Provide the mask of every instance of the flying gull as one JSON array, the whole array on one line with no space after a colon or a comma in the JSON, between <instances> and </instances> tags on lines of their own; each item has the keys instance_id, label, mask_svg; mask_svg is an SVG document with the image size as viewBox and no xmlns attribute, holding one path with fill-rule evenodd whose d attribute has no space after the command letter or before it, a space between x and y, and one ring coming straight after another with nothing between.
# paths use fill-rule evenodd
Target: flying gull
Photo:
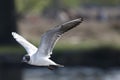
<instances>
[{"instance_id":1,"label":"flying gull","mask_svg":"<svg viewBox=\"0 0 120 80\"><path fill-rule=\"evenodd\" d=\"M69 30L79 25L83 20L83 18L79 18L79 19L72 20L62 24L63 25L58 25L58 26L52 29L47 31L47 32L42 35L41 40L40 46L38 48L33 45L21 36L15 32L12 32L13 37L15 38L17 42L23 46L26 50L28 54L27 54L23 57L22 61L31 65L40 66L47 66L48 68L48 69L52 70L58 67L63 67L63 65L58 64L53 61L50 58L51 53L52 55L52 51L57 41L61 36L63 34Z\"/></svg>"}]
</instances>

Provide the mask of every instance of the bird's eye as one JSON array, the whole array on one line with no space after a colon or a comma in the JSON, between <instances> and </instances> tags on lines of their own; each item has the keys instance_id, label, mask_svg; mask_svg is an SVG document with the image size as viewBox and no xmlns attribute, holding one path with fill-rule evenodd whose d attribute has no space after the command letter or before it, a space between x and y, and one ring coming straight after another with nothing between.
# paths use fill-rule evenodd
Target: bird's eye
<instances>
[{"instance_id":1,"label":"bird's eye","mask_svg":"<svg viewBox=\"0 0 120 80\"><path fill-rule=\"evenodd\" d=\"M26 61L30 61L30 56L25 56Z\"/></svg>"}]
</instances>

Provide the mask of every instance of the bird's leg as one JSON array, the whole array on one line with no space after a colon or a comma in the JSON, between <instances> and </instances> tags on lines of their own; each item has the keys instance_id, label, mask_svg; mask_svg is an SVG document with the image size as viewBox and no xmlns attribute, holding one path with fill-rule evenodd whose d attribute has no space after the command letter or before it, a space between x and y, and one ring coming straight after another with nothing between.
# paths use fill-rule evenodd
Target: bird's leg
<instances>
[{"instance_id":1,"label":"bird's leg","mask_svg":"<svg viewBox=\"0 0 120 80\"><path fill-rule=\"evenodd\" d=\"M48 69L53 70L58 68L58 66L54 65L50 65L49 64Z\"/></svg>"}]
</instances>

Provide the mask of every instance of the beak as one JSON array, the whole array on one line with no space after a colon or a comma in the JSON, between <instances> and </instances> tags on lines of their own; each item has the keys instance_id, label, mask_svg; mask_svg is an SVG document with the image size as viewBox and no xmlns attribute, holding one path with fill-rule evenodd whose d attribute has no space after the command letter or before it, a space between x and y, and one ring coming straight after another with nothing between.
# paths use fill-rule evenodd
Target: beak
<instances>
[{"instance_id":1,"label":"beak","mask_svg":"<svg viewBox=\"0 0 120 80\"><path fill-rule=\"evenodd\" d=\"M21 60L22 63L26 63L28 61L25 60Z\"/></svg>"}]
</instances>

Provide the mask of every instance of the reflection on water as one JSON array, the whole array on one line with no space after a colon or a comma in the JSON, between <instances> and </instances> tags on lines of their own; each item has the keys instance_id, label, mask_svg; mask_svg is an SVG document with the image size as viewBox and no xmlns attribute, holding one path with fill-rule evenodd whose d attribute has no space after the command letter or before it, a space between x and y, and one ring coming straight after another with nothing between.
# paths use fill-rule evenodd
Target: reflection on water
<instances>
[{"instance_id":1,"label":"reflection on water","mask_svg":"<svg viewBox=\"0 0 120 80\"><path fill-rule=\"evenodd\" d=\"M99 69L91 68L87 68L73 67L75 68L71 67L66 67L68 68L61 68L57 70L53 71L49 70L45 68L35 69L25 69L23 72L23 80L120 80L120 69L115 69L107 70L107 71Z\"/></svg>"}]
</instances>

